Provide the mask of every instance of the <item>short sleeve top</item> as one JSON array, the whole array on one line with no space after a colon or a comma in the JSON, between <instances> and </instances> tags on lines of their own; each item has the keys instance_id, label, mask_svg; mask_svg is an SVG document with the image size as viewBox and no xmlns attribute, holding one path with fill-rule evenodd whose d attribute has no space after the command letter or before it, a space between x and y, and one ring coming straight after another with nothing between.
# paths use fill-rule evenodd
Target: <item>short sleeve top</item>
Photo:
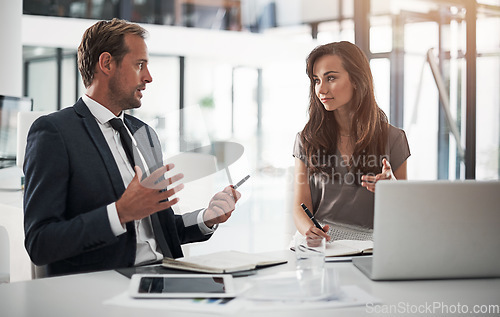
<instances>
[{"instance_id":1,"label":"short sleeve top","mask_svg":"<svg viewBox=\"0 0 500 317\"><path fill-rule=\"evenodd\" d=\"M333 168L332 173L335 173L335 177L327 177L318 173L309 175L309 183L311 194L313 212L317 220L324 223L340 223L369 229L373 229L374 203L374 193L359 185L361 182L361 175L350 172L343 160L338 149L335 155L328 155L328 160ZM389 125L385 156L390 163L393 171L397 170L405 161L410 155L409 145L404 131L391 125ZM293 151L293 156L300 159L307 165L307 160L300 137L300 133L297 133Z\"/></svg>"}]
</instances>

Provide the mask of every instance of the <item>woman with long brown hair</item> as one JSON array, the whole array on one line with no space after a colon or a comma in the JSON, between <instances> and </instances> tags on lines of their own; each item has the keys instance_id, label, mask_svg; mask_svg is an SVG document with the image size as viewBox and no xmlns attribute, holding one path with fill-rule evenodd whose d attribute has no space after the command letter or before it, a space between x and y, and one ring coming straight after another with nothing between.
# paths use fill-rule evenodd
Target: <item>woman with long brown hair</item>
<instances>
[{"instance_id":1,"label":"woman with long brown hair","mask_svg":"<svg viewBox=\"0 0 500 317\"><path fill-rule=\"evenodd\" d=\"M295 158L294 213L295 225L300 233L309 237L323 236L328 239L370 239L373 226L374 194L376 181L391 179L406 179L407 175L406 161L410 154L405 132L389 124L386 115L378 106L375 100L372 74L367 58L357 46L349 42L341 41L318 46L307 57L307 74L310 80L309 120L302 131L297 134L293 152ZM315 218L322 224L324 232L315 226L301 208L303 202L314 214Z\"/></svg>"}]
</instances>

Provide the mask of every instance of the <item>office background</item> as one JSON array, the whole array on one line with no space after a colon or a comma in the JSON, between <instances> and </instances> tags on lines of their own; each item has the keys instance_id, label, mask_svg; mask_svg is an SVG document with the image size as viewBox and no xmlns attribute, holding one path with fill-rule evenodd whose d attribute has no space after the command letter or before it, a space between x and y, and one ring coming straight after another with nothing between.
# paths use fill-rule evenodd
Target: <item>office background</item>
<instances>
[{"instance_id":1,"label":"office background","mask_svg":"<svg viewBox=\"0 0 500 317\"><path fill-rule=\"evenodd\" d=\"M177 0L23 0L21 15L8 17L20 26L18 31L6 19L0 24L10 32L2 33L2 49L18 42L22 46L20 72L3 72L0 86L19 77L19 94L33 98L34 110L53 111L72 105L84 91L76 63L76 50L84 30L98 19L122 18L141 23L149 30L150 68L153 78L144 95L142 107L133 114L154 126L162 140L166 156L207 144L211 141L234 141L245 146L245 154L231 168L233 175L251 174L251 180L240 189L244 196L237 211L210 241L190 247L189 254L198 254L230 249L255 252L276 250L285 247L294 229L290 208L293 158L291 154L296 133L301 130L307 119L308 80L305 74L305 58L313 47L327 42L345 40L356 43L364 50L370 60L374 77L377 101L392 123L406 131L412 154L408 161L408 179L500 179L500 0L494 0L398 0L243 0L239 1ZM222 171L210 181L222 186L228 179ZM2 8L20 9L10 1L1 0ZM3 63L12 64L12 59L3 57ZM453 120L447 120L446 105Z\"/></svg>"}]
</instances>

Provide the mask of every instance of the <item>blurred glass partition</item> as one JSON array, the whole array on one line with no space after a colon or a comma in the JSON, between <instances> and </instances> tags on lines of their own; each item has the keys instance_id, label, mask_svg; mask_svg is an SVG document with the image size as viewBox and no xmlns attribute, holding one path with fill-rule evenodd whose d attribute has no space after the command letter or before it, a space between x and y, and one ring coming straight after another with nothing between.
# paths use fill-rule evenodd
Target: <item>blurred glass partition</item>
<instances>
[{"instance_id":1,"label":"blurred glass partition","mask_svg":"<svg viewBox=\"0 0 500 317\"><path fill-rule=\"evenodd\" d=\"M477 31L477 49L478 53L477 60L477 115L476 160L476 179L500 179L500 91L499 93L500 82L500 2L496 1L497 6L486 6L478 10ZM490 5L495 1L489 1Z\"/></svg>"}]
</instances>

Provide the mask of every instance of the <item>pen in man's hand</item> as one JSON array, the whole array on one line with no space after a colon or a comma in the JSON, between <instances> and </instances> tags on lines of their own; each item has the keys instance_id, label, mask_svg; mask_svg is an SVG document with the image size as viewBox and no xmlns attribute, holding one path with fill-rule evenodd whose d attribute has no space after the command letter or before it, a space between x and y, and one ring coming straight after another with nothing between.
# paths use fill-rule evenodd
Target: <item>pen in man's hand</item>
<instances>
[{"instance_id":1,"label":"pen in man's hand","mask_svg":"<svg viewBox=\"0 0 500 317\"><path fill-rule=\"evenodd\" d=\"M245 181L249 179L250 175L248 175L246 176L235 185L234 184L233 189L236 189L242 185Z\"/></svg>"},{"instance_id":2,"label":"pen in man's hand","mask_svg":"<svg viewBox=\"0 0 500 317\"><path fill-rule=\"evenodd\" d=\"M301 206L305 212L312 221L316 227L324 232L325 232L321 226L316 220L312 214L309 210L305 205L304 203L301 203Z\"/></svg>"}]
</instances>

